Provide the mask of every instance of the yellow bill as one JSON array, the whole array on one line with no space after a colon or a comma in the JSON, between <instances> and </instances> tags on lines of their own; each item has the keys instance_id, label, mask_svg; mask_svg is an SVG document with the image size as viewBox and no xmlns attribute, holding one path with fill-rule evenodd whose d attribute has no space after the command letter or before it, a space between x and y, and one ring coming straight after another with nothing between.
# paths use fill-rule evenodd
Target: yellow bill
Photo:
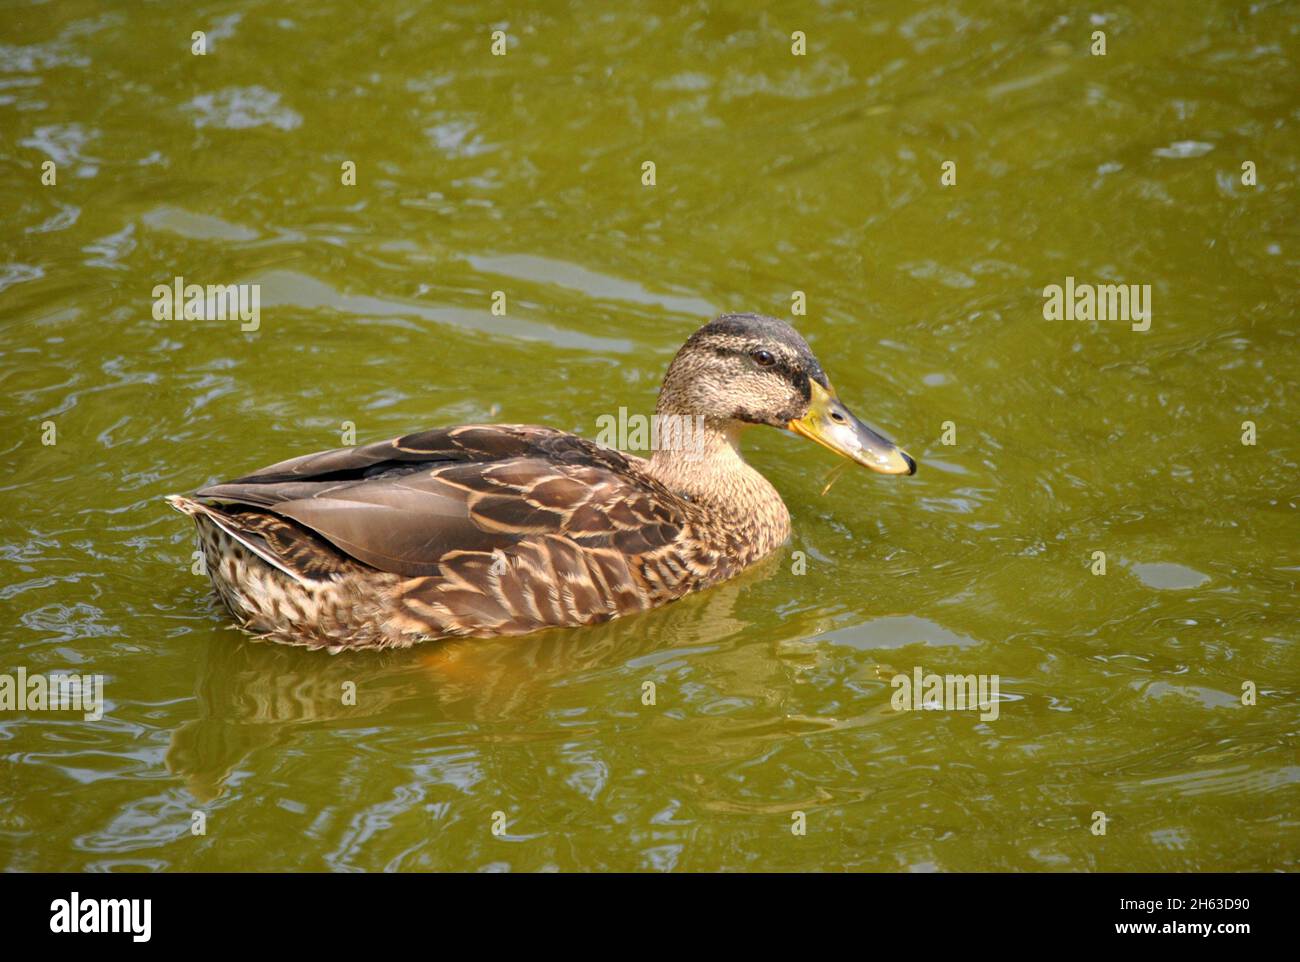
<instances>
[{"instance_id":1,"label":"yellow bill","mask_svg":"<svg viewBox=\"0 0 1300 962\"><path fill-rule=\"evenodd\" d=\"M892 441L875 431L852 414L831 390L825 389L815 381L811 381L812 394L808 411L804 417L790 421L787 426L791 431L804 436L844 457L881 473L896 475L913 475L916 470L916 462Z\"/></svg>"}]
</instances>

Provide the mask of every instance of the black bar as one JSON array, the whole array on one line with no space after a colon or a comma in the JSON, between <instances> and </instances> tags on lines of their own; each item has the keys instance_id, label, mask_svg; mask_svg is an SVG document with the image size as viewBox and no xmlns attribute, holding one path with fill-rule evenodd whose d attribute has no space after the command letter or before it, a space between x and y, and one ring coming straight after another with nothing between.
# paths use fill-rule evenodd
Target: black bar
<instances>
[{"instance_id":1,"label":"black bar","mask_svg":"<svg viewBox=\"0 0 1300 962\"><path fill-rule=\"evenodd\" d=\"M1101 940L1148 946L1196 941L1230 950L1259 935L1276 939L1295 929L1296 875L1275 874L913 875L579 875L501 878L469 874L370 875L366 874L8 874L0 876L0 912L7 935L66 947L153 946L214 949L270 946L373 951L385 932L448 949L465 939L495 944L513 937L561 950L566 929L579 946L603 929L620 940L647 940L668 949L685 931L704 931L732 946L771 938L775 927L796 935L859 939L874 952L883 944L975 947L1040 932L1087 944ZM129 922L142 931L143 914L123 916L117 933L52 932L52 923L69 926L74 891L81 914L76 927L100 916L101 900L116 900L104 917L123 912L122 900L149 900L149 940L136 942Z\"/></svg>"}]
</instances>

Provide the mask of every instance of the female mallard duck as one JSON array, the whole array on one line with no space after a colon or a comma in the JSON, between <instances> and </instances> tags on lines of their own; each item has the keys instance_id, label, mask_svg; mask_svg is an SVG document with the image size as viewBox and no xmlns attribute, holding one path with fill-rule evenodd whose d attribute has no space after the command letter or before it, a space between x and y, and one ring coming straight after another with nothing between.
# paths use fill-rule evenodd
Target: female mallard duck
<instances>
[{"instance_id":1,"label":"female mallard duck","mask_svg":"<svg viewBox=\"0 0 1300 962\"><path fill-rule=\"evenodd\" d=\"M752 314L723 315L695 332L672 360L662 386L655 415L692 429L678 431L647 460L548 427L517 425L474 425L437 429L365 446L333 450L292 459L169 502L194 518L215 589L241 626L274 641L330 650L403 647L441 637L510 635L547 627L588 625L663 604L733 576L779 547L790 534L789 514L778 493L739 453L740 430L753 423L791 429L860 464L886 474L913 474L916 463L898 447L863 424L839 401L804 339L783 321Z\"/></svg>"}]
</instances>

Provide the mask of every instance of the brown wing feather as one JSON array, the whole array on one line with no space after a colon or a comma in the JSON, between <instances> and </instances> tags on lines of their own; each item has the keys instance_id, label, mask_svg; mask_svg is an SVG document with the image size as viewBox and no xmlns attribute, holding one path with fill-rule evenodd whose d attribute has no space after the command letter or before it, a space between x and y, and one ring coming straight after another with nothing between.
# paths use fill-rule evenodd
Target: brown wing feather
<instances>
[{"instance_id":1,"label":"brown wing feather","mask_svg":"<svg viewBox=\"0 0 1300 962\"><path fill-rule=\"evenodd\" d=\"M377 569L407 576L432 575L444 571L443 558L451 553L513 551L524 541L560 535L588 549L611 548L623 554L642 554L674 542L687 522L673 495L642 473L626 456L570 434L535 426L469 426L425 432L367 446L323 452L282 462L229 483L205 487L194 496L204 502L246 505L297 523L348 556ZM555 599L538 599L538 605L556 604Z\"/></svg>"}]
</instances>

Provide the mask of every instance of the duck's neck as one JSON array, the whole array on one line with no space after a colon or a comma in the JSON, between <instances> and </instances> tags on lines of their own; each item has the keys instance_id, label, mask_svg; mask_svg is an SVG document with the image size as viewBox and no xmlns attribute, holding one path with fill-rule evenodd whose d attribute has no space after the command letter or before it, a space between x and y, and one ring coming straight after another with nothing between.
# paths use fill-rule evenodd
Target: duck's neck
<instances>
[{"instance_id":1,"label":"duck's neck","mask_svg":"<svg viewBox=\"0 0 1300 962\"><path fill-rule=\"evenodd\" d=\"M665 486L699 504L749 546L745 563L771 551L788 537L790 529L789 514L778 492L764 477L744 460L739 449L739 436L744 425L737 422L706 419L677 419L671 431L665 430L661 412L660 443L649 461L649 472Z\"/></svg>"}]
</instances>

